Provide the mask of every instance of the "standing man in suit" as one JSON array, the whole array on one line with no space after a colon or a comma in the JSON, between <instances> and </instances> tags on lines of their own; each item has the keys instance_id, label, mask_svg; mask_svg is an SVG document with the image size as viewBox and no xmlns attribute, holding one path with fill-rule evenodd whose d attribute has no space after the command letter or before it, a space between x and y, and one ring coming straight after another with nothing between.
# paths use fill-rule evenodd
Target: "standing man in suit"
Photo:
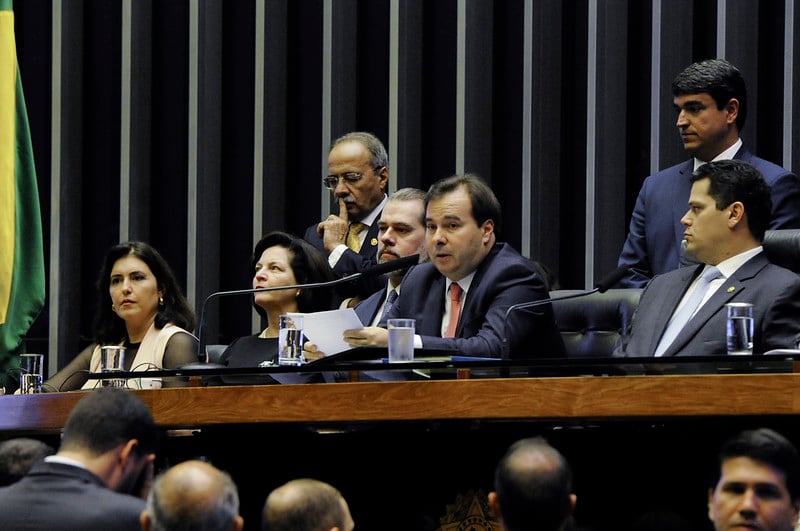
<instances>
[{"instance_id":1,"label":"standing man in suit","mask_svg":"<svg viewBox=\"0 0 800 531\"><path fill-rule=\"evenodd\" d=\"M494 483L495 491L489 493L488 502L496 516L500 519L503 530L510 531L534 529L538 531L563 531L570 521L575 508L577 498L572 489L572 472L568 462L559 452L539 436L519 440L511 445L496 467Z\"/></svg>"},{"instance_id":2,"label":"standing man in suit","mask_svg":"<svg viewBox=\"0 0 800 531\"><path fill-rule=\"evenodd\" d=\"M152 477L158 433L148 407L134 393L118 388L101 388L88 394L79 401L68 417L58 452L32 467L29 473L14 485L0 489L0 511L3 529L39 529L72 531L139 530L139 520Z\"/></svg>"},{"instance_id":3,"label":"standing man in suit","mask_svg":"<svg viewBox=\"0 0 800 531\"><path fill-rule=\"evenodd\" d=\"M426 245L429 262L412 267L403 279L403 292L388 314L386 318L416 318L415 348L454 349L467 356L486 357L505 357L564 356L564 346L549 303L523 311L512 311L507 318L506 313L513 304L549 299L547 287L534 265L506 243L496 242L501 225L501 207L491 188L476 175L454 175L434 183L426 194ZM388 346L388 331L378 327L367 327L359 330L346 330L343 338L352 346Z\"/></svg>"},{"instance_id":4,"label":"standing man in suit","mask_svg":"<svg viewBox=\"0 0 800 531\"><path fill-rule=\"evenodd\" d=\"M340 277L361 271L376 263L378 225L377 221L386 202L389 179L388 155L384 146L378 138L368 132L351 132L337 139L332 146L328 156L328 175L323 181L323 185L329 189L338 203L338 214L332 214L323 221L308 228L303 238L326 254L331 269ZM382 282L379 278L345 285L339 289L343 296L365 298L378 289Z\"/></svg>"},{"instance_id":5,"label":"standing man in suit","mask_svg":"<svg viewBox=\"0 0 800 531\"><path fill-rule=\"evenodd\" d=\"M393 193L389 198L382 212L379 223L377 260L379 264L418 254L425 260L425 192L415 188L404 188ZM354 310L365 326L376 326L385 321L384 316L400 295L401 283L407 270L398 270L390 273L386 285L356 306Z\"/></svg>"},{"instance_id":6,"label":"standing man in suit","mask_svg":"<svg viewBox=\"0 0 800 531\"><path fill-rule=\"evenodd\" d=\"M672 84L673 101L677 114L677 127L685 149L692 155L692 159L661 171L645 179L637 199L630 223L628 235L618 262L620 266L630 266L629 274L620 282L623 287L642 287L654 276L696 262L682 250L683 228L680 222L691 188L690 177L693 171L706 162L729 159L743 160L753 165L763 176L772 191L772 210L767 229L800 228L800 181L796 175L779 166L755 156L743 145L739 135L744 126L747 113L747 99L745 82L739 70L729 62L719 59L711 59L692 64L677 76Z\"/></svg>"},{"instance_id":7,"label":"standing man in suit","mask_svg":"<svg viewBox=\"0 0 800 531\"><path fill-rule=\"evenodd\" d=\"M716 531L725 531L733 529L758 529L764 531L795 531L800 513L800 455L792 443L780 434L770 429L760 428L739 433L724 444L719 454L715 480L708 492L708 515Z\"/></svg>"},{"instance_id":8,"label":"standing man in suit","mask_svg":"<svg viewBox=\"0 0 800 531\"><path fill-rule=\"evenodd\" d=\"M625 353L629 356L681 356L726 354L726 317L725 304L731 302L745 302L754 304L755 333L753 353L759 353L778 348L792 348L800 333L800 277L788 270L770 263L763 253L761 242L768 224L771 209L770 188L756 169L746 162L737 160L722 160L701 165L693 174L688 210L682 218L688 251L703 263L697 266L678 269L655 277L644 290L632 323L632 328Z\"/></svg>"},{"instance_id":9,"label":"standing man in suit","mask_svg":"<svg viewBox=\"0 0 800 531\"><path fill-rule=\"evenodd\" d=\"M140 518L142 531L164 531L193 529L209 531L242 531L244 520L239 514L239 499L236 485L228 474L208 463L197 460L188 460L171 467L157 478L148 497L146 510L142 512Z\"/></svg>"}]
</instances>

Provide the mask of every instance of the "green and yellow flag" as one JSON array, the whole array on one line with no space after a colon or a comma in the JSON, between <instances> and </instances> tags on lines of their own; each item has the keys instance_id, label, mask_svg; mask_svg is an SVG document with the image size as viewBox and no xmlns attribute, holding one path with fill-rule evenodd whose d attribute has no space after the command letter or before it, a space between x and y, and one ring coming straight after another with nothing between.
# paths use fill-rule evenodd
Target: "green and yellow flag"
<instances>
[{"instance_id":1,"label":"green and yellow flag","mask_svg":"<svg viewBox=\"0 0 800 531\"><path fill-rule=\"evenodd\" d=\"M30 131L17 61L14 26L14 14L11 0L0 0L0 368L8 365L10 358L19 348L25 335L43 307L45 296L45 278L41 215Z\"/></svg>"}]
</instances>

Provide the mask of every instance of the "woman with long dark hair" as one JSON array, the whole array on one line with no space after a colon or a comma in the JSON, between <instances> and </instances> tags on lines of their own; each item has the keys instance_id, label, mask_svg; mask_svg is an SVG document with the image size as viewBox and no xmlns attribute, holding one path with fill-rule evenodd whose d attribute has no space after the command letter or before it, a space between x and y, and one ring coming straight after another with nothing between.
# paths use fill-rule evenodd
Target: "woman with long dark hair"
<instances>
[{"instance_id":1,"label":"woman with long dark hair","mask_svg":"<svg viewBox=\"0 0 800 531\"><path fill-rule=\"evenodd\" d=\"M134 371L142 371L150 369L174 368L197 360L197 338L190 332L195 326L195 317L168 264L155 248L146 243L133 241L112 246L107 252L96 284L98 297L94 323L94 341L66 366L42 386L47 391L65 391L83 388L94 388L100 380L88 378L88 372L100 372L101 346L125 346L124 369ZM127 387L152 388L183 385L184 380L176 378L138 378L128 380Z\"/></svg>"}]
</instances>

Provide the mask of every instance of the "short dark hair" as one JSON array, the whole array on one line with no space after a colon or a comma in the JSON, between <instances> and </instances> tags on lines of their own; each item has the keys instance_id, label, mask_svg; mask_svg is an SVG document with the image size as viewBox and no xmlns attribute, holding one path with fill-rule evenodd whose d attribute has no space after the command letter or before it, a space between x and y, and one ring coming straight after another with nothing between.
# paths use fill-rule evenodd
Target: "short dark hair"
<instances>
[{"instance_id":1,"label":"short dark hair","mask_svg":"<svg viewBox=\"0 0 800 531\"><path fill-rule=\"evenodd\" d=\"M303 239L282 231L273 231L263 236L256 244L251 261L251 274L254 274L256 266L263 252L270 247L278 246L288 249L290 256L290 266L298 284L304 284L330 281L336 278L325 257L321 252ZM298 310L303 313L330 310L333 304L333 291L325 288L303 289L297 298ZM255 306L258 313L265 318L264 310L259 307Z\"/></svg>"},{"instance_id":2,"label":"short dark hair","mask_svg":"<svg viewBox=\"0 0 800 531\"><path fill-rule=\"evenodd\" d=\"M465 174L463 175L454 175L440 180L431 185L426 195L426 209L431 200L437 199L463 186L465 187L470 198L472 215L479 227L490 218L493 222L495 234L500 235L502 220L502 211L500 203L492 190L487 183L475 174Z\"/></svg>"},{"instance_id":3,"label":"short dark hair","mask_svg":"<svg viewBox=\"0 0 800 531\"><path fill-rule=\"evenodd\" d=\"M707 163L699 167L691 176L692 183L705 178L710 178L709 195L714 198L717 209L722 210L734 202L739 201L744 205L748 228L750 232L758 241L762 241L770 222L772 206L771 189L759 171L749 163L739 160L721 160Z\"/></svg>"},{"instance_id":4,"label":"short dark hair","mask_svg":"<svg viewBox=\"0 0 800 531\"><path fill-rule=\"evenodd\" d=\"M158 445L158 432L150 411L141 399L133 393L120 388L107 387L98 389L81 398L70 414L63 432L60 449L80 450L96 456L103 454L132 439L137 439L139 456L155 452Z\"/></svg>"},{"instance_id":5,"label":"short dark hair","mask_svg":"<svg viewBox=\"0 0 800 531\"><path fill-rule=\"evenodd\" d=\"M160 329L170 323L191 332L195 327L195 316L182 291L170 266L158 251L146 242L130 241L112 246L106 253L96 282L97 294L97 306L94 320L95 340L98 344L119 343L127 334L125 323L113 310L109 292L111 272L116 261L125 256L131 255L143 261L148 266L155 277L159 290L163 291L163 305L159 304L154 323L156 328Z\"/></svg>"},{"instance_id":6,"label":"short dark hair","mask_svg":"<svg viewBox=\"0 0 800 531\"><path fill-rule=\"evenodd\" d=\"M709 59L694 63L678 74L672 83L672 96L707 93L714 99L719 110L723 109L730 99L734 98L740 101L736 123L738 131L742 131L745 124L747 113L747 95L745 81L740 71L731 63L722 59Z\"/></svg>"},{"instance_id":7,"label":"short dark hair","mask_svg":"<svg viewBox=\"0 0 800 531\"><path fill-rule=\"evenodd\" d=\"M767 428L761 428L752 430L744 430L726 441L723 445L718 455L717 465L711 485L712 490L720 480L722 465L726 460L741 457L746 457L768 465L784 474L788 492L793 501L800 499L800 455L794 445L782 435L775 431Z\"/></svg>"},{"instance_id":8,"label":"short dark hair","mask_svg":"<svg viewBox=\"0 0 800 531\"><path fill-rule=\"evenodd\" d=\"M53 454L55 450L47 444L39 440L25 437L19 437L0 442L0 486L10 485L25 476L32 465Z\"/></svg>"},{"instance_id":9,"label":"short dark hair","mask_svg":"<svg viewBox=\"0 0 800 531\"><path fill-rule=\"evenodd\" d=\"M501 509L503 523L508 531L520 531L529 529L546 530L555 530L560 528L568 518L571 512L572 472L567 460L542 437L533 437L520 440L512 444L497 465L495 473L495 489ZM539 467L531 466L527 458L533 454L542 454L554 465L549 470Z\"/></svg>"}]
</instances>

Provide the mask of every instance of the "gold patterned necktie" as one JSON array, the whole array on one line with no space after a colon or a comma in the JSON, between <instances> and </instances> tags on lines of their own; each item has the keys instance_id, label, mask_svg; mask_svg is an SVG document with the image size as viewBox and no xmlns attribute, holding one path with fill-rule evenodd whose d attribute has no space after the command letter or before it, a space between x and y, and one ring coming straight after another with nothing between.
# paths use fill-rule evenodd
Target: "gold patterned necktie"
<instances>
[{"instance_id":1,"label":"gold patterned necktie","mask_svg":"<svg viewBox=\"0 0 800 531\"><path fill-rule=\"evenodd\" d=\"M349 226L346 242L347 247L357 253L358 253L361 247L361 243L359 238L359 234L366 228L366 225L360 222L352 222Z\"/></svg>"}]
</instances>

